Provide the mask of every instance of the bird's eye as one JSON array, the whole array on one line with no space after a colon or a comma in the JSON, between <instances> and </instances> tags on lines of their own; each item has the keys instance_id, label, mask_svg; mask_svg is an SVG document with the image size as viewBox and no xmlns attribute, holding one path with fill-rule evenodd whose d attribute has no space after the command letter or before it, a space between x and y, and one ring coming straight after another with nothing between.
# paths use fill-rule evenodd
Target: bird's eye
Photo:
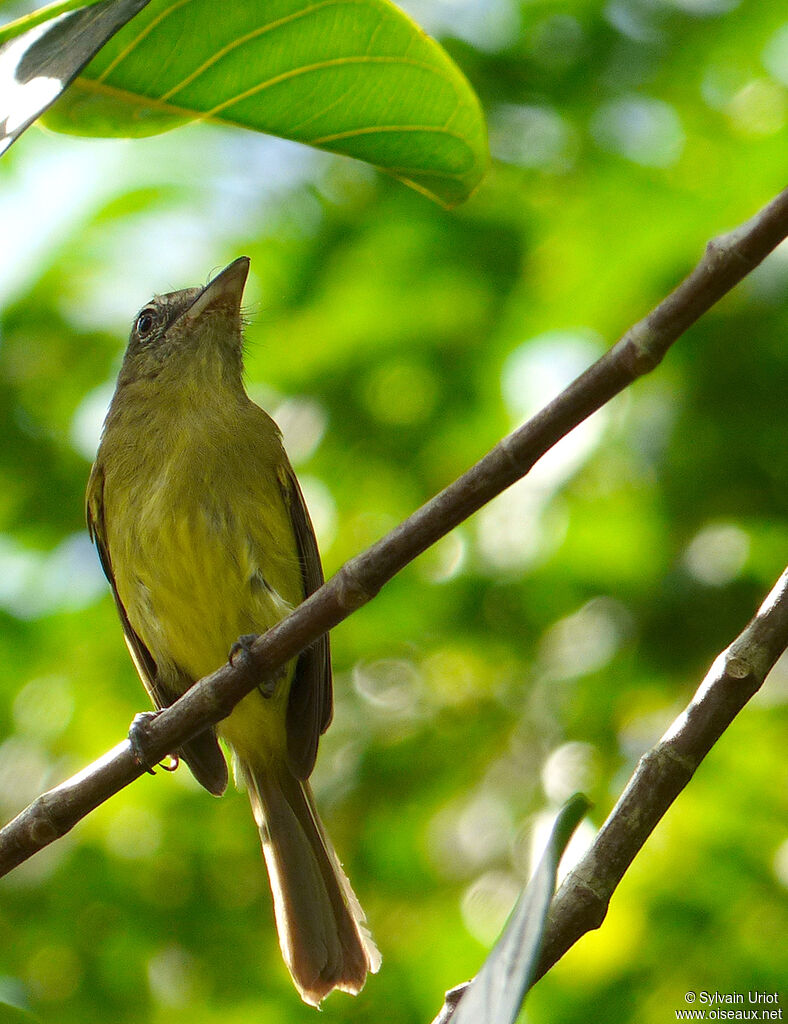
<instances>
[{"instance_id":1,"label":"bird's eye","mask_svg":"<svg viewBox=\"0 0 788 1024\"><path fill-rule=\"evenodd\" d=\"M156 323L156 313L154 309L150 308L146 308L139 314L135 327L138 336L143 337L147 336L153 329Z\"/></svg>"}]
</instances>

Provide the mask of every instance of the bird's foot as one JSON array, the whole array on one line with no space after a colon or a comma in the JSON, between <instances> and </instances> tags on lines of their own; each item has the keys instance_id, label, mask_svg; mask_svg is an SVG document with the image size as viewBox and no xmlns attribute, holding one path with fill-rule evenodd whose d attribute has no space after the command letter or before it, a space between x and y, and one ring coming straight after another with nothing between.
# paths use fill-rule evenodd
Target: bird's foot
<instances>
[{"instance_id":1,"label":"bird's foot","mask_svg":"<svg viewBox=\"0 0 788 1024\"><path fill-rule=\"evenodd\" d=\"M229 662L232 667L238 666L247 669L251 669L251 650L254 643L258 638L258 634L248 634L240 636L232 646L229 653ZM286 671L283 667L275 673L258 684L257 688L265 698L270 698L274 695L278 681L285 677Z\"/></svg>"},{"instance_id":2,"label":"bird's foot","mask_svg":"<svg viewBox=\"0 0 788 1024\"><path fill-rule=\"evenodd\" d=\"M145 768L148 773L155 775L155 764L169 772L173 772L179 767L179 757L175 754L169 754L167 762L153 762L146 752L149 737L148 728L149 724L159 715L158 711L141 712L135 716L129 728L128 737L134 761L138 766Z\"/></svg>"},{"instance_id":3,"label":"bird's foot","mask_svg":"<svg viewBox=\"0 0 788 1024\"><path fill-rule=\"evenodd\" d=\"M228 659L231 666L235 667L237 661L243 665L249 661L252 647L258 636L257 634L246 634L239 637L233 644L230 650Z\"/></svg>"}]
</instances>

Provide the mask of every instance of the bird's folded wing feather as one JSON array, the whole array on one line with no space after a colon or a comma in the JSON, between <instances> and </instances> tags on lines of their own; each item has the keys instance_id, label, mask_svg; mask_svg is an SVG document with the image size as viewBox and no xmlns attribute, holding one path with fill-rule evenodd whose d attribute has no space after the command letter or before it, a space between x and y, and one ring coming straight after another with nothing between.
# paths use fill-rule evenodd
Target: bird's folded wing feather
<instances>
[{"instance_id":1,"label":"bird's folded wing feather","mask_svg":"<svg viewBox=\"0 0 788 1024\"><path fill-rule=\"evenodd\" d=\"M329 639L326 634L299 655L288 701L287 723L288 757L291 769L298 778L307 779L314 767L319 739L330 723L333 711L332 680ZM324 578L315 535L301 490L290 464L283 464L278 474L280 486L293 528L301 566L305 598L321 586Z\"/></svg>"},{"instance_id":2,"label":"bird's folded wing feather","mask_svg":"<svg viewBox=\"0 0 788 1024\"><path fill-rule=\"evenodd\" d=\"M86 514L89 534L97 549L102 567L110 584L123 629L126 642L138 673L157 710L169 706L196 680L184 679L182 687L177 691L163 685L159 677L156 663L151 653L132 626L117 590L109 551L104 513L104 473L96 464L91 473L86 496ZM210 792L219 795L226 789L228 778L226 761L217 740L215 730L211 727L183 744L179 752L190 768L197 781Z\"/></svg>"}]
</instances>

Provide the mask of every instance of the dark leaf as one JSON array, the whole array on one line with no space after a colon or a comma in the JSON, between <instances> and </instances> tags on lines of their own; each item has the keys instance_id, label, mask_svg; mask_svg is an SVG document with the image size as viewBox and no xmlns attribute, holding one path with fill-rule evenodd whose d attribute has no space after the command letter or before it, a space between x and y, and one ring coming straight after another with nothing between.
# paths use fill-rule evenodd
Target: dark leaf
<instances>
[{"instance_id":1,"label":"dark leaf","mask_svg":"<svg viewBox=\"0 0 788 1024\"><path fill-rule=\"evenodd\" d=\"M96 5L60 15L17 36L0 46L0 154L4 152L55 100L109 39L147 4L150 0L107 0Z\"/></svg>"},{"instance_id":2,"label":"dark leaf","mask_svg":"<svg viewBox=\"0 0 788 1024\"><path fill-rule=\"evenodd\" d=\"M585 796L577 794L564 805L556 820L547 847L531 880L515 907L503 933L478 974L465 991L451 1018L452 1024L512 1024L518 1015L538 962L547 915L555 888L558 864L574 830L590 805Z\"/></svg>"}]
</instances>

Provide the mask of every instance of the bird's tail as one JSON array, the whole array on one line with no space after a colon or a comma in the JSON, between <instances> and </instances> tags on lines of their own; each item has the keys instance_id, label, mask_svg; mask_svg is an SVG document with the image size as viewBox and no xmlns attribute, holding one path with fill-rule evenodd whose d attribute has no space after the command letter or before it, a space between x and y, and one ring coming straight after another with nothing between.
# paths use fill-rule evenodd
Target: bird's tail
<instances>
[{"instance_id":1,"label":"bird's tail","mask_svg":"<svg viewBox=\"0 0 788 1024\"><path fill-rule=\"evenodd\" d=\"M285 765L267 765L262 770L243 763L242 769L260 834L273 897L276 924L283 956L303 1001L316 1006L335 988L354 994L362 989L368 972L376 972L380 964L380 955L366 927L363 912L317 814L309 783L295 778Z\"/></svg>"}]
</instances>

